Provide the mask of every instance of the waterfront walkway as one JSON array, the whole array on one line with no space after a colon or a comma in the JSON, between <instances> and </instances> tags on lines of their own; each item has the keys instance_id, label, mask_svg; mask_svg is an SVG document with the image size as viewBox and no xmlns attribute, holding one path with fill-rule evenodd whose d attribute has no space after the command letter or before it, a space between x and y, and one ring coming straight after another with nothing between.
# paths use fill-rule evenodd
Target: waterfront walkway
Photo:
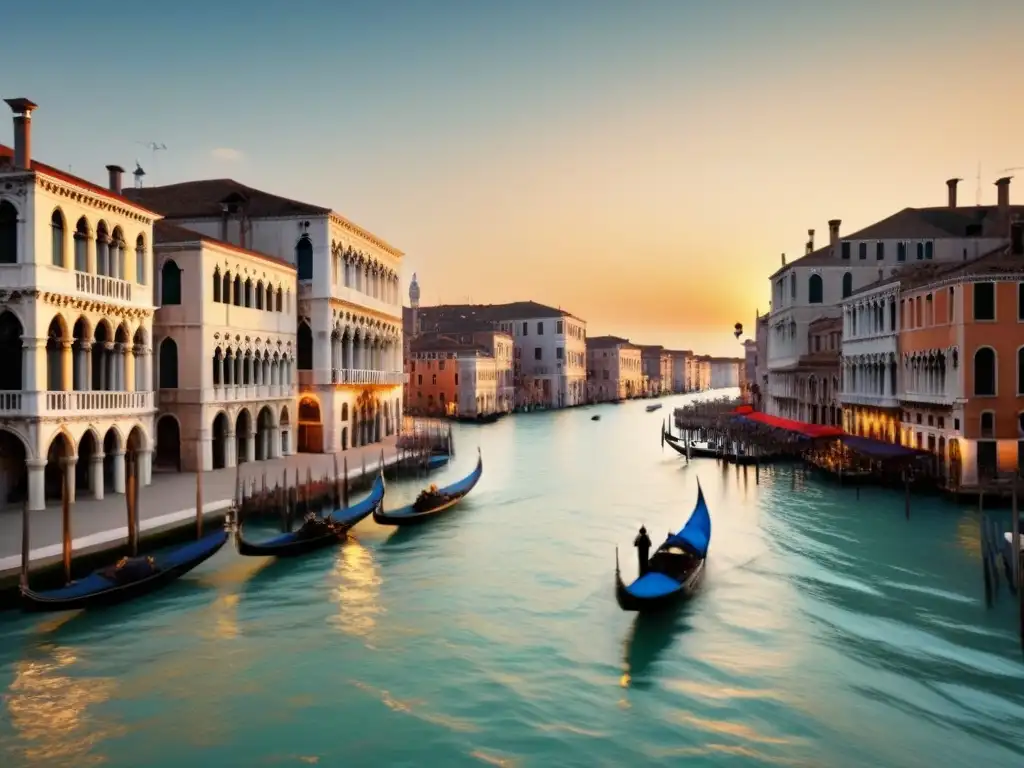
<instances>
[{"instance_id":1,"label":"waterfront walkway","mask_svg":"<svg viewBox=\"0 0 1024 768\"><path fill-rule=\"evenodd\" d=\"M294 485L296 469L301 483L305 481L308 468L314 478L333 477L334 456L330 454L298 454L277 459L242 464L240 471L233 467L203 473L204 516L220 512L229 506L235 495L237 477L248 487L254 479L258 489L265 473L269 488L283 481L284 471L288 471L289 485ZM195 517L196 474L184 473L154 473L152 484L139 490L140 533L145 533L174 526ZM82 552L127 539L127 516L124 494L112 494L102 500L80 498L71 506L74 551ZM31 561L36 562L60 556L62 536L60 503L50 504L43 510L32 512L30 520ZM19 569L21 559L22 511L18 505L10 505L0 512L0 577ZM347 458L350 478L359 477L364 459L368 473L377 467L383 449L386 467L394 464L398 457L395 438L390 436L382 442L350 449L338 456L339 473L343 471L343 458Z\"/></svg>"}]
</instances>

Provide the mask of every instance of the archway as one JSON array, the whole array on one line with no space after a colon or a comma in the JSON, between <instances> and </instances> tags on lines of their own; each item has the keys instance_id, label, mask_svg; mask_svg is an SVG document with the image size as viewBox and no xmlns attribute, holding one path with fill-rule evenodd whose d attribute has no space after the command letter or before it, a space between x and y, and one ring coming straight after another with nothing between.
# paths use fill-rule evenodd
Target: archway
<instances>
[{"instance_id":1,"label":"archway","mask_svg":"<svg viewBox=\"0 0 1024 768\"><path fill-rule=\"evenodd\" d=\"M66 469L66 461L74 454L72 442L64 432L58 432L52 439L47 452L47 463L44 471L45 493L46 498L59 500L62 494Z\"/></svg>"},{"instance_id":2,"label":"archway","mask_svg":"<svg viewBox=\"0 0 1024 768\"><path fill-rule=\"evenodd\" d=\"M362 412L359 405L354 405L352 411L352 420L351 443L351 447L354 448L358 447L362 444L360 440L362 425Z\"/></svg>"},{"instance_id":3,"label":"archway","mask_svg":"<svg viewBox=\"0 0 1024 768\"><path fill-rule=\"evenodd\" d=\"M349 427L344 425L341 432L341 450L344 451L348 449L348 435Z\"/></svg>"},{"instance_id":4,"label":"archway","mask_svg":"<svg viewBox=\"0 0 1024 768\"><path fill-rule=\"evenodd\" d=\"M6 429L0 427L0 510L7 504L19 502L27 498L28 489L26 460L27 456L25 445L17 435Z\"/></svg>"},{"instance_id":5,"label":"archway","mask_svg":"<svg viewBox=\"0 0 1024 768\"><path fill-rule=\"evenodd\" d=\"M19 392L23 389L23 358L22 343L23 327L19 319L12 312L5 311L0 314L0 358L5 362L0 368L0 390Z\"/></svg>"},{"instance_id":6,"label":"archway","mask_svg":"<svg viewBox=\"0 0 1024 768\"><path fill-rule=\"evenodd\" d=\"M304 397L299 403L299 409L298 420L299 424L298 451L308 453L323 453L323 430L320 407L317 401L310 397Z\"/></svg>"},{"instance_id":7,"label":"archway","mask_svg":"<svg viewBox=\"0 0 1024 768\"><path fill-rule=\"evenodd\" d=\"M46 364L47 370L46 379L47 383L46 388L51 391L64 391L64 364L63 343L65 339L65 327L60 316L56 315L51 321L48 328L46 340Z\"/></svg>"},{"instance_id":8,"label":"archway","mask_svg":"<svg viewBox=\"0 0 1024 768\"><path fill-rule=\"evenodd\" d=\"M118 455L122 449L120 436L115 428L111 427L104 436L103 445L103 471L102 476L105 489L113 490L117 490L115 481L116 469L115 463L124 460L122 455Z\"/></svg>"},{"instance_id":9,"label":"archway","mask_svg":"<svg viewBox=\"0 0 1024 768\"><path fill-rule=\"evenodd\" d=\"M212 429L212 469L224 469L227 465L226 461L227 451L227 439L229 423L227 415L222 411L217 414L213 422Z\"/></svg>"},{"instance_id":10,"label":"archway","mask_svg":"<svg viewBox=\"0 0 1024 768\"><path fill-rule=\"evenodd\" d=\"M181 442L180 427L176 418L169 414L165 414L157 420L155 467L159 469L181 472Z\"/></svg>"},{"instance_id":11,"label":"archway","mask_svg":"<svg viewBox=\"0 0 1024 768\"><path fill-rule=\"evenodd\" d=\"M89 428L80 439L77 452L78 459L75 468L75 479L76 499L78 493L94 491L92 468L93 462L101 455L101 445L98 436Z\"/></svg>"},{"instance_id":12,"label":"archway","mask_svg":"<svg viewBox=\"0 0 1024 768\"><path fill-rule=\"evenodd\" d=\"M257 431L255 452L257 461L262 461L271 458L273 454L272 442L273 436L273 416L269 406L264 406L260 411L257 418Z\"/></svg>"},{"instance_id":13,"label":"archway","mask_svg":"<svg viewBox=\"0 0 1024 768\"><path fill-rule=\"evenodd\" d=\"M236 418L235 430L236 440L236 464L241 464L248 461L248 446L251 439L252 423L251 416L247 408L242 408L239 412Z\"/></svg>"},{"instance_id":14,"label":"archway","mask_svg":"<svg viewBox=\"0 0 1024 768\"><path fill-rule=\"evenodd\" d=\"M382 438L382 412L379 405L375 409L375 413L373 429L373 442L380 442Z\"/></svg>"},{"instance_id":15,"label":"archway","mask_svg":"<svg viewBox=\"0 0 1024 768\"><path fill-rule=\"evenodd\" d=\"M290 425L289 414L287 406L283 406L281 412L279 422L279 426L281 455L284 456L291 454L290 437Z\"/></svg>"}]
</instances>

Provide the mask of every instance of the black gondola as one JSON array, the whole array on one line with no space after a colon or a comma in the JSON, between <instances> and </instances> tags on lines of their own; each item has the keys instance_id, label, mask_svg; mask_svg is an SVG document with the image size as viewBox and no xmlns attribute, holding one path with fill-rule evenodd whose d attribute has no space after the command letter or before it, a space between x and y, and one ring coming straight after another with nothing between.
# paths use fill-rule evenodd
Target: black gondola
<instances>
[{"instance_id":1,"label":"black gondola","mask_svg":"<svg viewBox=\"0 0 1024 768\"><path fill-rule=\"evenodd\" d=\"M474 424L491 424L496 422L506 414L503 412L493 412L486 414L479 414L475 416L458 416L453 419L459 423Z\"/></svg>"},{"instance_id":2,"label":"black gondola","mask_svg":"<svg viewBox=\"0 0 1024 768\"><path fill-rule=\"evenodd\" d=\"M692 441L689 445L689 457L708 458L725 458L727 462L740 465L747 465L757 463L757 457L743 452L738 454L730 452L723 453L711 444ZM681 455L687 456L687 445L685 441L666 432L664 436L664 442Z\"/></svg>"},{"instance_id":3,"label":"black gondola","mask_svg":"<svg viewBox=\"0 0 1024 768\"><path fill-rule=\"evenodd\" d=\"M319 517L312 512L298 530L280 535L262 542L253 542L245 539L240 524L236 536L237 549L240 555L259 557L296 557L335 544L346 537L349 529L376 511L382 503L385 493L384 477L381 470L376 478L367 498L349 507L335 511L326 517Z\"/></svg>"},{"instance_id":4,"label":"black gondola","mask_svg":"<svg viewBox=\"0 0 1024 768\"><path fill-rule=\"evenodd\" d=\"M23 569L23 580L21 591L23 610L31 612L56 611L109 606L151 593L175 581L217 553L227 541L228 533L224 528L202 537L202 505L197 505L198 540L150 556L138 557L137 479L134 461L130 461L126 499L128 504L129 526L129 538L133 557L124 557L115 564L96 571L82 579L71 581L64 587L38 592L30 589L27 582L27 554ZM65 485L63 497L65 571L70 576L71 545L69 522L68 490ZM197 489L201 489L201 472L197 477ZM25 547L27 551L27 524L26 520ZM197 499L201 496L201 491L197 490Z\"/></svg>"},{"instance_id":5,"label":"black gondola","mask_svg":"<svg viewBox=\"0 0 1024 768\"><path fill-rule=\"evenodd\" d=\"M628 585L622 580L616 548L616 598L621 609L629 611L649 611L660 610L693 596L703 579L707 554L711 535L711 519L698 481L698 497L695 508L686 524L678 533L670 534L664 543L658 548L650 559L647 572Z\"/></svg>"},{"instance_id":6,"label":"black gondola","mask_svg":"<svg viewBox=\"0 0 1024 768\"><path fill-rule=\"evenodd\" d=\"M379 506L373 513L373 520L379 524L397 526L419 524L452 507L464 498L476 485L482 474L482 456L478 451L478 463L472 472L462 480L440 489L424 491L414 504L406 506L391 512L384 512Z\"/></svg>"}]
</instances>

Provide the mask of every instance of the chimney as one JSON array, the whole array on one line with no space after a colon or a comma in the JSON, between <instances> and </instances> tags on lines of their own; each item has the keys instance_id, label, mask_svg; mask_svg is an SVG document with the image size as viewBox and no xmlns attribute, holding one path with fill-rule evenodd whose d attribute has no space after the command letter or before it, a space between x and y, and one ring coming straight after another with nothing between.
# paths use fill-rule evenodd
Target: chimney
<instances>
[{"instance_id":1,"label":"chimney","mask_svg":"<svg viewBox=\"0 0 1024 768\"><path fill-rule=\"evenodd\" d=\"M4 100L13 112L14 134L14 160L15 168L21 170L29 170L31 166L32 155L31 150L31 113L38 106L26 98L14 98Z\"/></svg>"},{"instance_id":2,"label":"chimney","mask_svg":"<svg viewBox=\"0 0 1024 768\"><path fill-rule=\"evenodd\" d=\"M999 179L994 183L997 188L997 204L1000 211L1008 213L1008 209L1010 204L1009 199L1009 190L1010 182L1012 177L1004 177Z\"/></svg>"},{"instance_id":3,"label":"chimney","mask_svg":"<svg viewBox=\"0 0 1024 768\"><path fill-rule=\"evenodd\" d=\"M807 254L813 252L814 248L814 241L815 229L808 229L808 233Z\"/></svg>"},{"instance_id":4,"label":"chimney","mask_svg":"<svg viewBox=\"0 0 1024 768\"><path fill-rule=\"evenodd\" d=\"M107 165L106 169L108 172L108 187L111 192L120 195L122 192L122 181L124 169L117 165Z\"/></svg>"},{"instance_id":5,"label":"chimney","mask_svg":"<svg viewBox=\"0 0 1024 768\"><path fill-rule=\"evenodd\" d=\"M781 253L781 263L782 267L786 267L786 257L785 253Z\"/></svg>"},{"instance_id":6,"label":"chimney","mask_svg":"<svg viewBox=\"0 0 1024 768\"><path fill-rule=\"evenodd\" d=\"M1011 223L1010 232L1011 254L1017 256L1024 256L1024 221L1020 220L1016 220Z\"/></svg>"},{"instance_id":7,"label":"chimney","mask_svg":"<svg viewBox=\"0 0 1024 768\"><path fill-rule=\"evenodd\" d=\"M962 180L958 178L950 178L946 183L948 190L948 207L953 208L957 208L957 188L958 182Z\"/></svg>"},{"instance_id":8,"label":"chimney","mask_svg":"<svg viewBox=\"0 0 1024 768\"><path fill-rule=\"evenodd\" d=\"M828 222L830 238L830 245L834 256L838 255L837 251L839 244L839 229L842 221L838 219L833 219Z\"/></svg>"}]
</instances>

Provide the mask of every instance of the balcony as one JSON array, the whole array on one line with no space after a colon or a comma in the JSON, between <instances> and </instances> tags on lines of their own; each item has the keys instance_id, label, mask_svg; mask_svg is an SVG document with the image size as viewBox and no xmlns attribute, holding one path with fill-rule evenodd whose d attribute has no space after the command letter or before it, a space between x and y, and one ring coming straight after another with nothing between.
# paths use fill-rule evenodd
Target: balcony
<instances>
[{"instance_id":1,"label":"balcony","mask_svg":"<svg viewBox=\"0 0 1024 768\"><path fill-rule=\"evenodd\" d=\"M43 413L50 416L69 415L80 413L89 413L114 412L118 414L154 410L154 397L152 392L84 391L49 391L44 393L45 407Z\"/></svg>"},{"instance_id":2,"label":"balcony","mask_svg":"<svg viewBox=\"0 0 1024 768\"><path fill-rule=\"evenodd\" d=\"M953 394L947 393L939 393L931 392L927 393L919 392L902 392L899 396L899 401L907 403L912 403L927 404L945 406L953 406L956 398Z\"/></svg>"},{"instance_id":3,"label":"balcony","mask_svg":"<svg viewBox=\"0 0 1024 768\"><path fill-rule=\"evenodd\" d=\"M127 302L131 302L131 295L132 284L126 281L114 278L75 271L74 274L76 291L92 296Z\"/></svg>"},{"instance_id":4,"label":"balcony","mask_svg":"<svg viewBox=\"0 0 1024 768\"><path fill-rule=\"evenodd\" d=\"M22 411L22 392L18 391L0 391L0 415L9 416L20 415Z\"/></svg>"},{"instance_id":5,"label":"balcony","mask_svg":"<svg viewBox=\"0 0 1024 768\"><path fill-rule=\"evenodd\" d=\"M20 263L9 265L0 265L0 284L9 290L39 289L70 296L80 295L116 302L131 303L133 299L133 288L135 288L135 301L147 306L152 304L151 290L146 286L136 286L129 281L67 269L46 264Z\"/></svg>"},{"instance_id":6,"label":"balcony","mask_svg":"<svg viewBox=\"0 0 1024 768\"><path fill-rule=\"evenodd\" d=\"M859 405L871 407L886 408L896 408L900 405L896 396L891 394L874 394L855 392L842 392L840 395L840 402L845 405Z\"/></svg>"},{"instance_id":7,"label":"balcony","mask_svg":"<svg viewBox=\"0 0 1024 768\"><path fill-rule=\"evenodd\" d=\"M395 385L404 383L406 375L403 371L382 371L358 369L332 369L332 383L338 385Z\"/></svg>"},{"instance_id":8,"label":"balcony","mask_svg":"<svg viewBox=\"0 0 1024 768\"><path fill-rule=\"evenodd\" d=\"M349 303L378 313L397 318L401 318L401 305L397 303L392 303L372 296L354 288L341 285L332 286L327 294L318 286L315 291L313 281L300 281L297 288L297 295L300 300L319 298L331 298Z\"/></svg>"}]
</instances>

